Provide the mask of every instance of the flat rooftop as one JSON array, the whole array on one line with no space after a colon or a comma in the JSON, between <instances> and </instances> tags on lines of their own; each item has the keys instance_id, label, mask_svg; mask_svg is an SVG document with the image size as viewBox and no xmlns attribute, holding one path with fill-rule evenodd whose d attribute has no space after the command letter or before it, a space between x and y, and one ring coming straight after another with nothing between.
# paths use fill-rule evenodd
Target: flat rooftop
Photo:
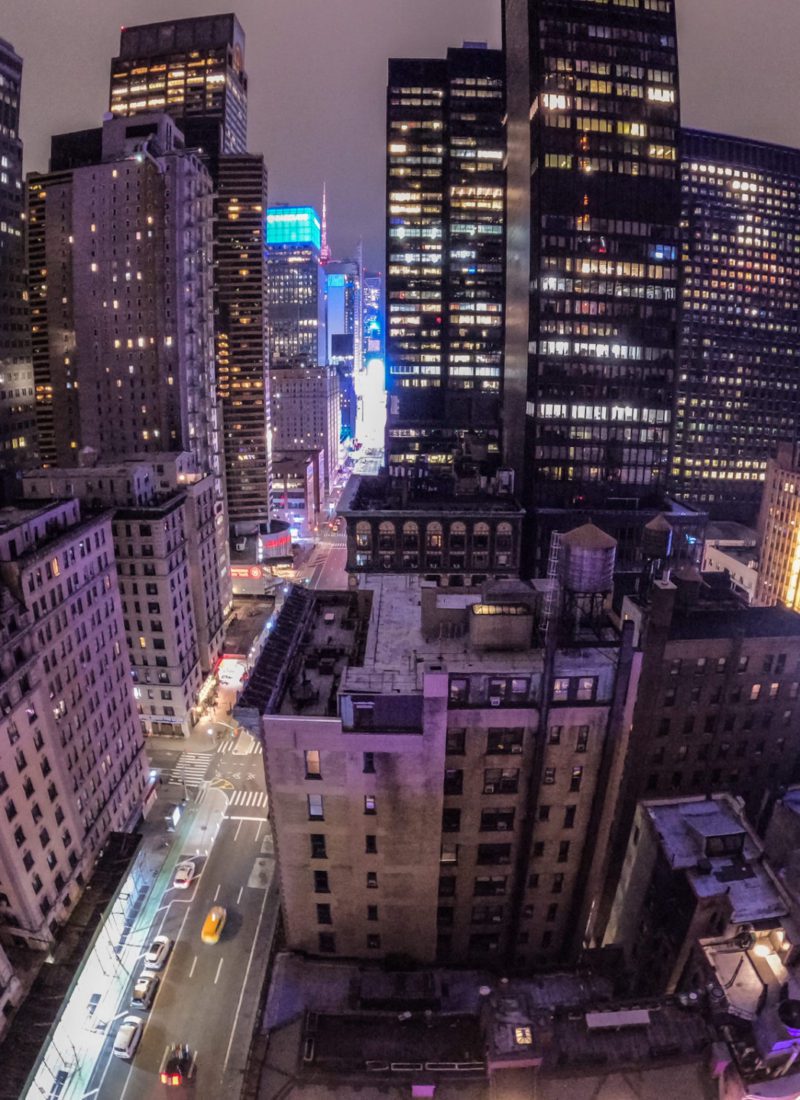
<instances>
[{"instance_id":1,"label":"flat rooftop","mask_svg":"<svg viewBox=\"0 0 800 1100\"><path fill-rule=\"evenodd\" d=\"M543 651L538 649L479 650L471 648L467 637L439 637L427 641L422 633L421 610L422 586L430 583L415 575L366 575L359 587L372 593L371 613L362 667L348 667L343 678L343 686L350 690L387 693L410 693L421 690L423 673L434 668L445 672L450 667L459 672L479 671L512 674L516 672L529 674L543 668ZM452 598L480 602L480 595L457 589L440 589Z\"/></svg>"},{"instance_id":2,"label":"flat rooftop","mask_svg":"<svg viewBox=\"0 0 800 1100\"><path fill-rule=\"evenodd\" d=\"M379 513L395 515L399 513L417 514L421 513L458 515L524 515L524 511L513 497L479 492L458 492L457 483L453 482L440 489L424 492L405 486L405 494L386 476L352 475L348 480L337 507L337 513L341 515L363 513L370 515Z\"/></svg>"},{"instance_id":3,"label":"flat rooftop","mask_svg":"<svg viewBox=\"0 0 800 1100\"><path fill-rule=\"evenodd\" d=\"M322 1084L334 1096L337 1083L368 1096L375 1087L390 1096L405 1083L407 1097L411 1072L400 1067L418 1065L414 1081L437 1081L437 1097L447 1095L456 1076L466 1096L483 1084L484 1095L505 1100L522 1100L542 1094L550 1099L657 1100L680 1095L686 1100L711 1100L714 1095L706 1055L714 1034L698 1012L681 1008L670 999L636 1001L637 1014L646 1022L639 1025L602 1029L589 1027L587 1012L628 1012L631 1006L612 1001L609 982L579 972L506 979L481 971L431 971L441 995L441 1006L427 1013L397 1006L391 1011L364 1012L360 995L371 968L353 963L305 960L289 953L277 954L262 1026L270 1035L270 1063L262 1080L262 1097L275 1095L267 1085L293 1079L295 1095L312 1096ZM541 1067L494 1068L490 1083L476 1071L454 1071L451 1064L485 1060L488 1040L504 1017L510 1001L519 1006L528 1022Z\"/></svg>"},{"instance_id":4,"label":"flat rooftop","mask_svg":"<svg viewBox=\"0 0 800 1100\"><path fill-rule=\"evenodd\" d=\"M787 912L787 905L761 861L761 852L744 821L727 799L708 799L646 804L646 811L653 824L668 862L675 870L684 870L697 896L703 898L726 895L729 899L735 923L752 922L784 916ZM738 837L743 841L740 854L709 855L708 842L714 839L733 842Z\"/></svg>"},{"instance_id":5,"label":"flat rooftop","mask_svg":"<svg viewBox=\"0 0 800 1100\"><path fill-rule=\"evenodd\" d=\"M740 544L744 546L755 546L758 541L758 534L756 530L739 522L714 520L707 523L705 533L705 543L734 544Z\"/></svg>"}]
</instances>

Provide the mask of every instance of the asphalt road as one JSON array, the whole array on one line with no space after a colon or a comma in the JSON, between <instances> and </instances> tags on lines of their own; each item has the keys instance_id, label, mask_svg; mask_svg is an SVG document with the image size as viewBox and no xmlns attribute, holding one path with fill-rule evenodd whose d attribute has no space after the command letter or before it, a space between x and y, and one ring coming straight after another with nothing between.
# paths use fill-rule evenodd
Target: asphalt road
<instances>
[{"instance_id":1,"label":"asphalt road","mask_svg":"<svg viewBox=\"0 0 800 1100\"><path fill-rule=\"evenodd\" d=\"M301 584L308 578L308 587L326 590L340 590L348 588L348 575L345 570L347 556L346 535L342 532L323 537L315 546L309 558L297 572L296 583Z\"/></svg>"},{"instance_id":2,"label":"asphalt road","mask_svg":"<svg viewBox=\"0 0 800 1100\"><path fill-rule=\"evenodd\" d=\"M150 1013L143 1013L121 1004L96 1065L94 1076L84 1096L105 1100L142 1100L171 1094L160 1082L158 1072L166 1047L173 1042L188 1043L197 1053L197 1071L192 1093L199 1100L239 1095L269 944L271 924L277 908L276 891L270 890L274 869L271 835L267 825L262 756L257 753L236 756L227 742L209 755L205 792L175 844L175 858L195 858L199 869L191 887L186 891L173 888L169 879L150 929L141 935L143 953L152 935L167 934L176 942L161 976L161 983ZM114 1057L110 1050L120 1020L130 1013L147 1021L141 1042L132 1064ZM227 908L227 921L218 945L204 945L199 936L207 912L216 903ZM175 752L163 749L150 752L152 764L161 769L166 781L181 759L180 745ZM182 787L176 786L176 797L179 802ZM193 766L195 775L200 775L203 768ZM139 962L132 979L143 967Z\"/></svg>"}]
</instances>

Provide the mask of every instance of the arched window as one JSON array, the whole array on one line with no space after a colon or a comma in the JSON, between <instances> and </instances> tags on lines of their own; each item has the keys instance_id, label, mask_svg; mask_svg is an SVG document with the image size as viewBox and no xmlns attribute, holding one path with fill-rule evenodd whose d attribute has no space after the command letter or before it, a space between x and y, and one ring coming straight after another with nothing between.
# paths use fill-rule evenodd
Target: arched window
<instances>
[{"instance_id":1,"label":"arched window","mask_svg":"<svg viewBox=\"0 0 800 1100\"><path fill-rule=\"evenodd\" d=\"M457 521L450 524L449 539L449 547L451 551L464 551L466 544L466 526L463 522Z\"/></svg>"},{"instance_id":2,"label":"arched window","mask_svg":"<svg viewBox=\"0 0 800 1100\"><path fill-rule=\"evenodd\" d=\"M428 523L426 530L426 545L428 550L441 551L443 540L443 532L442 525L435 521Z\"/></svg>"},{"instance_id":3,"label":"arched window","mask_svg":"<svg viewBox=\"0 0 800 1100\"><path fill-rule=\"evenodd\" d=\"M403 542L403 549L408 550L414 550L418 549L419 539L419 527L417 523L413 521L408 521L403 524L402 532Z\"/></svg>"},{"instance_id":4,"label":"arched window","mask_svg":"<svg viewBox=\"0 0 800 1100\"><path fill-rule=\"evenodd\" d=\"M504 520L503 522L498 523L496 531L496 549L499 551L510 551L512 548L512 525Z\"/></svg>"},{"instance_id":5,"label":"arched window","mask_svg":"<svg viewBox=\"0 0 800 1100\"><path fill-rule=\"evenodd\" d=\"M359 549L371 549L372 543L372 529L370 524L362 521L357 523L356 530L356 544Z\"/></svg>"},{"instance_id":6,"label":"arched window","mask_svg":"<svg viewBox=\"0 0 800 1100\"><path fill-rule=\"evenodd\" d=\"M389 521L384 521L380 523L378 536L379 548L382 551L393 551L395 548L395 526L393 522Z\"/></svg>"},{"instance_id":7,"label":"arched window","mask_svg":"<svg viewBox=\"0 0 800 1100\"><path fill-rule=\"evenodd\" d=\"M489 542L490 529L488 524L484 522L478 522L473 527L473 548L476 550L488 550Z\"/></svg>"}]
</instances>

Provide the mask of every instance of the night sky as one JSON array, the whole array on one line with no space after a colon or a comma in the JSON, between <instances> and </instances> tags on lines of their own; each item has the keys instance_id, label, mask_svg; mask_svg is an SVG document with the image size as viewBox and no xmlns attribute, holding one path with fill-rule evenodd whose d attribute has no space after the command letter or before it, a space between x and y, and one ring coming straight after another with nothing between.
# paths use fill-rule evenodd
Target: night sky
<instances>
[{"instance_id":1,"label":"night sky","mask_svg":"<svg viewBox=\"0 0 800 1100\"><path fill-rule=\"evenodd\" d=\"M323 177L328 182L330 238L335 256L353 254L358 237L364 237L366 263L375 268L382 264L386 61L389 56L443 56L448 45L460 45L463 40L487 40L491 46L500 46L499 0L240 0L233 7L191 0L1 0L0 37L8 38L25 60L22 121L26 170L46 169L50 134L97 125L107 105L109 61L117 52L120 26L235 9L247 35L246 69L249 75L249 148L266 154L270 175L270 200L319 204ZM678 0L683 119L684 124L800 146L800 69L795 58L800 35L800 2L791 0Z\"/></svg>"}]
</instances>

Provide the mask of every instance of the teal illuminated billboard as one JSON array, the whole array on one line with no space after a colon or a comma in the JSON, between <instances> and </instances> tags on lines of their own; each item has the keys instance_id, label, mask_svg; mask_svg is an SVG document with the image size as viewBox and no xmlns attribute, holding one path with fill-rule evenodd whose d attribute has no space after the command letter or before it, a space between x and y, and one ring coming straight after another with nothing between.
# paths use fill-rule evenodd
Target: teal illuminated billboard
<instances>
[{"instance_id":1,"label":"teal illuminated billboard","mask_svg":"<svg viewBox=\"0 0 800 1100\"><path fill-rule=\"evenodd\" d=\"M268 208L266 223L266 244L271 245L311 245L319 250L321 245L321 225L315 209L309 206L301 207L279 206Z\"/></svg>"}]
</instances>

